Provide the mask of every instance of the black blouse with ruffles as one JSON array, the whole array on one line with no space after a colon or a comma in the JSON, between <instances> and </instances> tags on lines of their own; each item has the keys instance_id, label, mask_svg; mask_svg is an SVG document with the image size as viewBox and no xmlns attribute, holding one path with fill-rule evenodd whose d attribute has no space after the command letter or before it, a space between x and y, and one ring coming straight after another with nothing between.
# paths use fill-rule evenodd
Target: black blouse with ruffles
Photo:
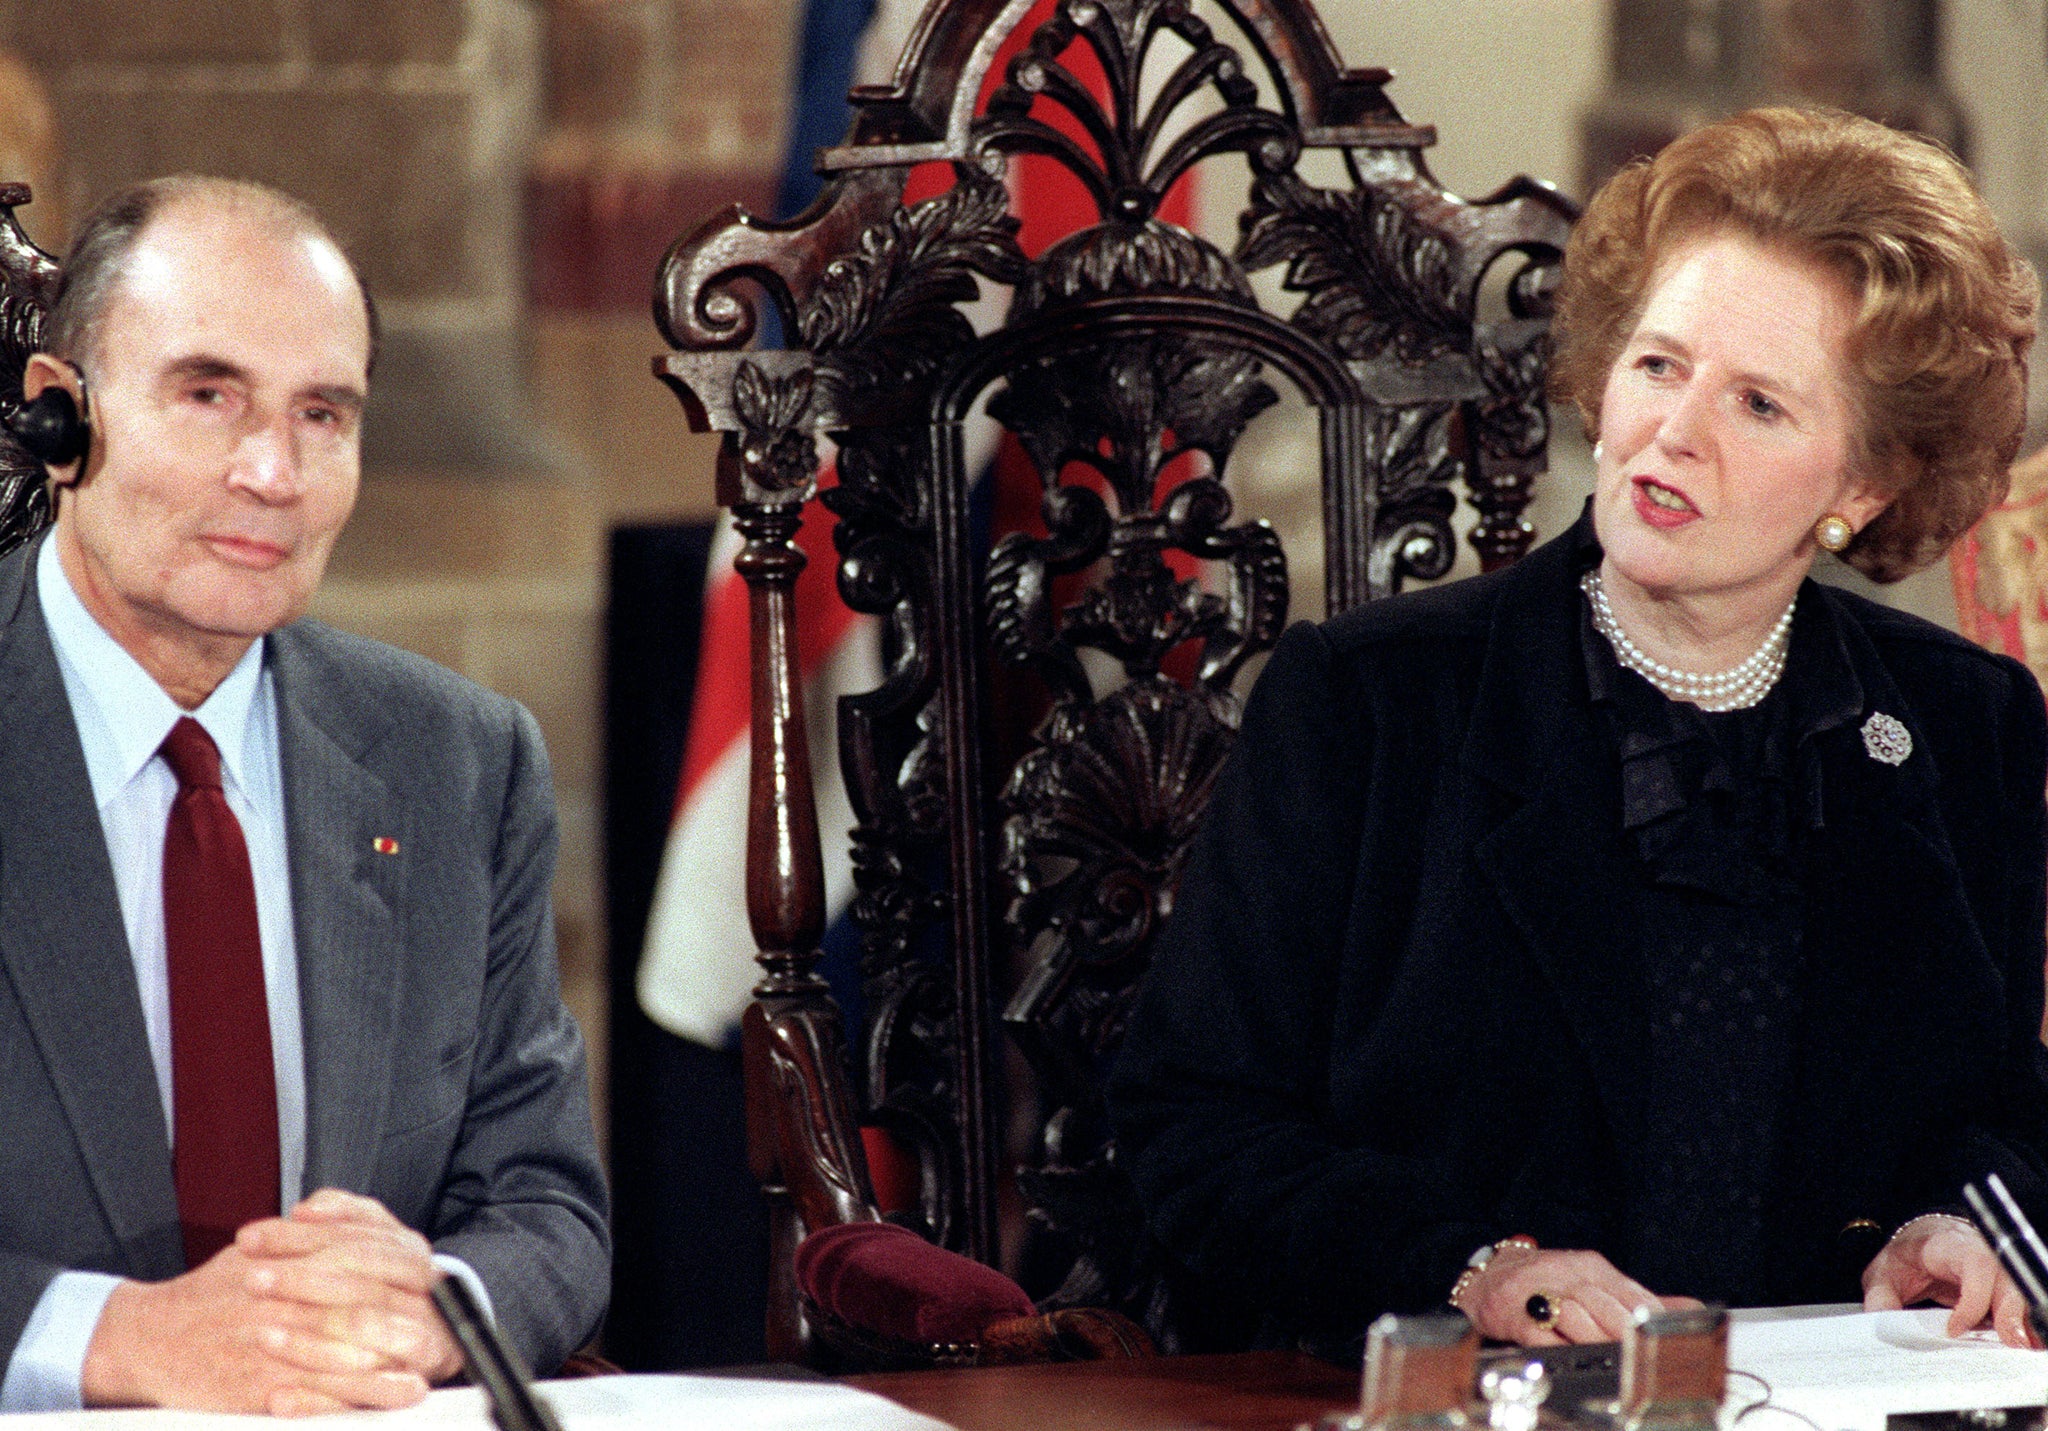
<instances>
[{"instance_id":1,"label":"black blouse with ruffles","mask_svg":"<svg viewBox=\"0 0 2048 1431\"><path fill-rule=\"evenodd\" d=\"M1636 859L1630 911L1640 951L1648 1031L1643 1136L1624 1169L1623 1265L1652 1290L1677 1290L1738 1306L1764 1301L1766 1262L1762 1217L1780 1173L1781 1123L1798 1050L1806 900L1799 875L1803 834L1820 822L1819 770L1809 740L1859 714L1853 675L1839 641L1801 640L1781 679L1757 706L1712 714L1663 694L1621 663L1582 610L1581 639L1588 689L1621 774L1621 820Z\"/></svg>"}]
</instances>

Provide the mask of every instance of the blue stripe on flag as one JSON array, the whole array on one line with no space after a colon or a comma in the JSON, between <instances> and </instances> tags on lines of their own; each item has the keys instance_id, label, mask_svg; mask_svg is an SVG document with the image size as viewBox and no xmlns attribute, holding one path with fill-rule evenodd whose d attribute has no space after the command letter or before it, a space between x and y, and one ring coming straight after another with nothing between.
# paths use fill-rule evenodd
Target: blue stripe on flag
<instances>
[{"instance_id":1,"label":"blue stripe on flag","mask_svg":"<svg viewBox=\"0 0 2048 1431\"><path fill-rule=\"evenodd\" d=\"M803 211L821 191L822 181L813 168L817 150L839 144L845 136L852 114L846 97L852 82L862 35L874 15L877 0L809 0L805 10L785 164L777 201L777 216L788 220Z\"/></svg>"}]
</instances>

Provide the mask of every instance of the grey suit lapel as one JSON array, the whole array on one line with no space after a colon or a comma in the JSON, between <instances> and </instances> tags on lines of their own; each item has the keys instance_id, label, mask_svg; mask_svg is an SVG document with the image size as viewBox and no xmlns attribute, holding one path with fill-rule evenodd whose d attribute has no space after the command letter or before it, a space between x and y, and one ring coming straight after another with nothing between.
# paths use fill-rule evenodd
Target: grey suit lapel
<instances>
[{"instance_id":1,"label":"grey suit lapel","mask_svg":"<svg viewBox=\"0 0 2048 1431\"><path fill-rule=\"evenodd\" d=\"M363 1190L372 1170L390 1079L391 1039L397 1013L405 861L376 851L374 840L391 838L402 852L411 842L405 806L386 780L363 761L385 730L376 712L360 709L360 698L322 650L316 634L298 625L273 634L270 654L276 688L303 1024L307 1096L306 1191L329 1185Z\"/></svg>"},{"instance_id":2,"label":"grey suit lapel","mask_svg":"<svg viewBox=\"0 0 2048 1431\"><path fill-rule=\"evenodd\" d=\"M158 1279L184 1270L167 1131L115 884L75 724L38 602L28 579L34 555L31 548L0 564L0 769L0 806L11 813L0 829L0 957L84 1157L99 1202L134 1275Z\"/></svg>"}]
</instances>

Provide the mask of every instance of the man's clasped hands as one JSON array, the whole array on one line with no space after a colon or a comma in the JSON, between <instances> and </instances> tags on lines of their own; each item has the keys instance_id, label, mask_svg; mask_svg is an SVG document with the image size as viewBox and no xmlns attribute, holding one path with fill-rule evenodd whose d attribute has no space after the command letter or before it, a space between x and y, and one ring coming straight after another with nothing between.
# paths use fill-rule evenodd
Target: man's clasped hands
<instances>
[{"instance_id":1,"label":"man's clasped hands","mask_svg":"<svg viewBox=\"0 0 2048 1431\"><path fill-rule=\"evenodd\" d=\"M301 1201L284 1216L250 1223L220 1253L181 1276L157 1283L123 1282L109 1297L88 1348L81 1381L86 1405L154 1405L277 1415L298 1415L411 1405L460 1369L460 1352L430 1301L430 1287L441 1275L427 1242L372 1198L326 1188Z\"/></svg>"}]
</instances>

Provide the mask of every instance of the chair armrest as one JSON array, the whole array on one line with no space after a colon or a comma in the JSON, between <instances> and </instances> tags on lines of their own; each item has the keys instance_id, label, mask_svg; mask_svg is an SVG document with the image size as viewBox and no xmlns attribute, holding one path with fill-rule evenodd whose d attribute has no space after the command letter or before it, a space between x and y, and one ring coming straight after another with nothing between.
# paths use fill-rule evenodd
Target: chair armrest
<instances>
[{"instance_id":1,"label":"chair armrest","mask_svg":"<svg viewBox=\"0 0 2048 1431\"><path fill-rule=\"evenodd\" d=\"M770 1358L809 1364L818 1360L811 1321L794 1275L793 1257L804 1236L815 1229L879 1220L850 1092L840 1014L827 994L809 991L760 998L745 1011L742 1027L748 1158L752 1173L763 1186L771 1220L766 1345Z\"/></svg>"},{"instance_id":2,"label":"chair armrest","mask_svg":"<svg viewBox=\"0 0 2048 1431\"><path fill-rule=\"evenodd\" d=\"M749 1157L753 1173L763 1184L783 1186L807 1230L879 1220L848 1077L841 1018L830 998L824 995L760 1000L749 1007L743 1021L743 1062L746 1086Z\"/></svg>"},{"instance_id":3,"label":"chair armrest","mask_svg":"<svg viewBox=\"0 0 2048 1431\"><path fill-rule=\"evenodd\" d=\"M1034 1314L1033 1302L1016 1282L995 1269L925 1241L915 1233L890 1223L850 1223L811 1232L795 1252L795 1273L799 1289L820 1309L857 1330L904 1342L965 1344L978 1342L990 1323Z\"/></svg>"},{"instance_id":4,"label":"chair armrest","mask_svg":"<svg viewBox=\"0 0 2048 1431\"><path fill-rule=\"evenodd\" d=\"M973 1364L988 1365L1088 1360L1154 1355L1156 1348L1143 1329L1123 1315L1106 1309L1078 1308L1039 1314L1022 1288L1000 1271L929 1243L908 1230L885 1222L839 1225L810 1234L795 1252L794 1273L810 1324L830 1349L848 1365L874 1369Z\"/></svg>"}]
</instances>

